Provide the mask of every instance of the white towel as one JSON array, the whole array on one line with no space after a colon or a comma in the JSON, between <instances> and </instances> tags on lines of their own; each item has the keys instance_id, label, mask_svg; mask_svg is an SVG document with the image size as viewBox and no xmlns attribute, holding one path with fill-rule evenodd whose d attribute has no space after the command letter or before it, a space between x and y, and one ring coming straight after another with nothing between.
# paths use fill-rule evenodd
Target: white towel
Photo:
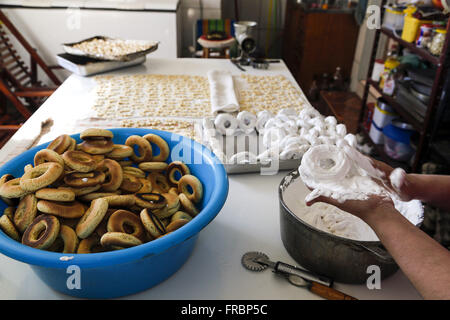
<instances>
[{"instance_id":1,"label":"white towel","mask_svg":"<svg viewBox=\"0 0 450 320\"><path fill-rule=\"evenodd\" d=\"M217 115L220 112L225 112L230 113L234 112L239 111L239 105L233 79L231 73L224 71L213 70L208 72L208 78L210 86L210 93L212 113L213 115Z\"/></svg>"}]
</instances>

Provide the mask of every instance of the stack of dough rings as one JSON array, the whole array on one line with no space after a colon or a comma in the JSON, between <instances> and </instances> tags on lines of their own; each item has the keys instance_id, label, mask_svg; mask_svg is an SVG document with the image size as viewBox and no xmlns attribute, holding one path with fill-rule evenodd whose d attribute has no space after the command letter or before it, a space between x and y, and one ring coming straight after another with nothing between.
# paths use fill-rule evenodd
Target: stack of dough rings
<instances>
[{"instance_id":1,"label":"stack of dough rings","mask_svg":"<svg viewBox=\"0 0 450 320\"><path fill-rule=\"evenodd\" d=\"M123 249L155 240L177 230L195 218L199 213L204 191L201 181L192 174L188 166L180 161L167 162L170 152L167 142L158 135L150 134L142 136L132 135L127 138L124 144L114 144L113 133L108 130L94 128L83 131L80 135L81 143L67 135L61 135L49 144L47 148L39 150L34 157L34 162L25 166L23 175L19 178L7 173L0 178L0 197L8 205L0 219L0 229L13 239L33 248L62 253L91 253Z\"/></svg>"},{"instance_id":2,"label":"stack of dough rings","mask_svg":"<svg viewBox=\"0 0 450 320\"><path fill-rule=\"evenodd\" d=\"M217 136L234 135L242 133L249 134L255 131L259 135L263 149L255 156L248 151L244 153L232 155L229 159L231 163L249 163L249 159L255 159L263 163L275 158L282 160L299 159L313 146L322 145L331 145L338 146L344 141L352 147L357 145L356 137L352 134L348 134L344 124L339 124L334 116L323 117L314 107L306 107L299 112L291 108L282 109L275 115L268 111L262 111L255 115L247 111L240 112L236 117L231 114L223 113L218 115L214 118L207 118L203 119L204 136L212 151L224 158Z\"/></svg>"}]
</instances>

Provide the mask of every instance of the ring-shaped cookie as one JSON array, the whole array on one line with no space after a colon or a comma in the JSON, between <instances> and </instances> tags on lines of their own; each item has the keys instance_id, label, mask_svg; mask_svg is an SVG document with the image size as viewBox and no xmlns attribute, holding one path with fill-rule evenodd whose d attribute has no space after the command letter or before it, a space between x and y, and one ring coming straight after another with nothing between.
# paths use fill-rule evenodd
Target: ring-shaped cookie
<instances>
[{"instance_id":1,"label":"ring-shaped cookie","mask_svg":"<svg viewBox=\"0 0 450 320\"><path fill-rule=\"evenodd\" d=\"M58 137L51 142L46 148L54 151L59 154L63 153L71 147L73 138L66 134L63 134Z\"/></svg>"},{"instance_id":2,"label":"ring-shaped cookie","mask_svg":"<svg viewBox=\"0 0 450 320\"><path fill-rule=\"evenodd\" d=\"M159 172L163 171L167 169L168 165L166 162L142 162L138 164L139 169L140 169L147 172Z\"/></svg>"},{"instance_id":3,"label":"ring-shaped cookie","mask_svg":"<svg viewBox=\"0 0 450 320\"><path fill-rule=\"evenodd\" d=\"M0 218L0 229L4 231L8 236L17 241L20 241L20 237L19 233L11 220L8 216L4 214Z\"/></svg>"},{"instance_id":4,"label":"ring-shaped cookie","mask_svg":"<svg viewBox=\"0 0 450 320\"><path fill-rule=\"evenodd\" d=\"M83 140L85 140L93 138L100 138L111 139L114 137L113 133L109 130L98 128L89 128L87 129L86 129L80 133L80 138Z\"/></svg>"},{"instance_id":5,"label":"ring-shaped cookie","mask_svg":"<svg viewBox=\"0 0 450 320\"><path fill-rule=\"evenodd\" d=\"M101 155L106 154L112 151L114 147L114 144L112 140L110 140L102 138L96 139L90 138L89 140L85 140L80 144L79 145L80 150L85 152L89 154L97 155Z\"/></svg>"},{"instance_id":6,"label":"ring-shaped cookie","mask_svg":"<svg viewBox=\"0 0 450 320\"><path fill-rule=\"evenodd\" d=\"M96 234L92 234L92 235L85 239L81 240L78 246L77 253L80 254L96 253L105 251L103 247L101 246L100 241L100 237Z\"/></svg>"},{"instance_id":7,"label":"ring-shaped cookie","mask_svg":"<svg viewBox=\"0 0 450 320\"><path fill-rule=\"evenodd\" d=\"M64 175L64 183L70 187L81 188L94 186L100 184L100 185L104 182L106 177L104 173L100 171L96 171L92 172L86 173L81 173L75 172Z\"/></svg>"},{"instance_id":8,"label":"ring-shaped cookie","mask_svg":"<svg viewBox=\"0 0 450 320\"><path fill-rule=\"evenodd\" d=\"M180 193L184 193L187 197L190 200L195 203L199 203L202 200L203 196L203 188L202 184L199 180L199 179L192 175L184 175L179 181L178 185L178 189ZM188 185L192 189L190 190L188 189Z\"/></svg>"},{"instance_id":9,"label":"ring-shaped cookie","mask_svg":"<svg viewBox=\"0 0 450 320\"><path fill-rule=\"evenodd\" d=\"M116 207L131 207L135 205L136 199L135 201L135 197L132 193L127 195L112 195L104 197L104 198L108 203L109 208Z\"/></svg>"},{"instance_id":10,"label":"ring-shaped cookie","mask_svg":"<svg viewBox=\"0 0 450 320\"><path fill-rule=\"evenodd\" d=\"M106 157L115 160L119 160L124 159L129 157L133 154L133 150L132 147L125 145L118 144L114 144L113 149L109 153L105 154Z\"/></svg>"},{"instance_id":11,"label":"ring-shaped cookie","mask_svg":"<svg viewBox=\"0 0 450 320\"><path fill-rule=\"evenodd\" d=\"M180 201L181 207L189 214L194 217L199 213L199 211L195 206L193 202L183 193L180 193L178 196Z\"/></svg>"},{"instance_id":12,"label":"ring-shaped cookie","mask_svg":"<svg viewBox=\"0 0 450 320\"><path fill-rule=\"evenodd\" d=\"M41 149L35 154L34 159L34 166L37 166L43 163L48 162L56 162L63 166L65 164L63 159L60 154L50 149Z\"/></svg>"},{"instance_id":13,"label":"ring-shaped cookie","mask_svg":"<svg viewBox=\"0 0 450 320\"><path fill-rule=\"evenodd\" d=\"M55 162L46 162L48 163L43 163L24 173L24 174L20 180L20 187L24 190L29 192L33 192L37 190L48 186L55 182L59 178L63 172L64 168L59 164Z\"/></svg>"},{"instance_id":14,"label":"ring-shaped cookie","mask_svg":"<svg viewBox=\"0 0 450 320\"><path fill-rule=\"evenodd\" d=\"M45 249L50 247L54 242L59 235L60 227L60 222L55 216L43 214L38 216L37 216L25 231L22 237L22 243L28 246L39 249Z\"/></svg>"},{"instance_id":15,"label":"ring-shaped cookie","mask_svg":"<svg viewBox=\"0 0 450 320\"><path fill-rule=\"evenodd\" d=\"M147 179L149 179L151 183L153 188L153 192L166 193L170 190L170 186L166 177L166 176L161 173L157 172L151 172L147 177Z\"/></svg>"},{"instance_id":16,"label":"ring-shaped cookie","mask_svg":"<svg viewBox=\"0 0 450 320\"><path fill-rule=\"evenodd\" d=\"M43 188L35 192L35 194L38 199L53 201L70 202L75 200L75 193L72 189L66 188Z\"/></svg>"},{"instance_id":17,"label":"ring-shaped cookie","mask_svg":"<svg viewBox=\"0 0 450 320\"><path fill-rule=\"evenodd\" d=\"M58 237L62 239L63 244L63 248L62 253L76 253L79 242L79 240L77 236L75 231L70 227L66 225L61 224L60 227L60 231Z\"/></svg>"},{"instance_id":18,"label":"ring-shaped cookie","mask_svg":"<svg viewBox=\"0 0 450 320\"><path fill-rule=\"evenodd\" d=\"M101 198L105 198L111 196L117 196L120 194L120 190L113 192L95 192L84 195L78 198L80 200L84 202L90 202L96 199Z\"/></svg>"},{"instance_id":19,"label":"ring-shaped cookie","mask_svg":"<svg viewBox=\"0 0 450 320\"><path fill-rule=\"evenodd\" d=\"M189 220L183 219L179 219L172 221L168 224L166 228L167 232L172 232L180 228L189 222Z\"/></svg>"},{"instance_id":20,"label":"ring-shaped cookie","mask_svg":"<svg viewBox=\"0 0 450 320\"><path fill-rule=\"evenodd\" d=\"M140 136L134 135L131 136L126 139L125 144L133 148L133 153L130 157L133 161L137 163L151 161L153 156L153 153L151 145L149 141ZM137 146L139 155L138 156L134 150L134 146Z\"/></svg>"},{"instance_id":21,"label":"ring-shaped cookie","mask_svg":"<svg viewBox=\"0 0 450 320\"><path fill-rule=\"evenodd\" d=\"M108 207L108 202L104 198L100 198L92 201L90 206L83 216L81 218L79 222L76 227L76 233L80 239L84 239L90 236L101 222L107 211Z\"/></svg>"},{"instance_id":22,"label":"ring-shaped cookie","mask_svg":"<svg viewBox=\"0 0 450 320\"><path fill-rule=\"evenodd\" d=\"M123 172L130 175L140 178L145 178L146 176L145 172L142 170L138 168L130 166L125 166L127 167L122 167Z\"/></svg>"},{"instance_id":23,"label":"ring-shaped cookie","mask_svg":"<svg viewBox=\"0 0 450 320\"><path fill-rule=\"evenodd\" d=\"M150 235L154 238L156 238L166 233L166 230L164 225L159 218L152 213L151 210L147 209L143 209L140 214L140 218L142 223L144 227Z\"/></svg>"},{"instance_id":24,"label":"ring-shaped cookie","mask_svg":"<svg viewBox=\"0 0 450 320\"><path fill-rule=\"evenodd\" d=\"M81 203L77 201L69 202L58 202L43 200L39 200L37 203L37 209L42 212L64 218L80 218L84 214L86 210L85 206Z\"/></svg>"},{"instance_id":25,"label":"ring-shaped cookie","mask_svg":"<svg viewBox=\"0 0 450 320\"><path fill-rule=\"evenodd\" d=\"M192 216L191 216L187 213L183 211L178 211L172 215L171 218L170 222L172 222L176 220L182 219L190 221L192 220Z\"/></svg>"},{"instance_id":26,"label":"ring-shaped cookie","mask_svg":"<svg viewBox=\"0 0 450 320\"><path fill-rule=\"evenodd\" d=\"M107 232L121 232L129 234L137 238L143 242L145 242L147 237L146 236L146 231L142 224L140 218L135 214L129 211L125 210L116 210L109 218L107 224Z\"/></svg>"},{"instance_id":27,"label":"ring-shaped cookie","mask_svg":"<svg viewBox=\"0 0 450 320\"><path fill-rule=\"evenodd\" d=\"M95 170L97 166L97 162L93 158L92 156L84 152L74 150L70 150L63 153L62 156L64 162L69 168L74 170L78 172L85 172L83 173L89 172Z\"/></svg>"},{"instance_id":28,"label":"ring-shaped cookie","mask_svg":"<svg viewBox=\"0 0 450 320\"><path fill-rule=\"evenodd\" d=\"M11 199L15 198L19 198L27 194L29 192L27 191L22 189L20 185L20 182L21 178L16 178L3 183L0 187L0 196L3 198Z\"/></svg>"},{"instance_id":29,"label":"ring-shaped cookie","mask_svg":"<svg viewBox=\"0 0 450 320\"><path fill-rule=\"evenodd\" d=\"M166 161L170 154L170 149L166 141L158 135L149 133L143 136L143 137L151 143L155 144L159 149L160 150L159 154L155 155L153 154L152 162L153 161L158 162L162 162Z\"/></svg>"},{"instance_id":30,"label":"ring-shaped cookie","mask_svg":"<svg viewBox=\"0 0 450 320\"><path fill-rule=\"evenodd\" d=\"M140 180L140 178L124 173L123 176L123 180L120 189L124 191L129 193L133 193L137 192L142 188L143 184Z\"/></svg>"},{"instance_id":31,"label":"ring-shaped cookie","mask_svg":"<svg viewBox=\"0 0 450 320\"><path fill-rule=\"evenodd\" d=\"M111 192L114 191L118 190L122 183L123 179L123 170L121 166L117 163L117 161L109 159L104 159L101 166L106 169L105 173L106 177L105 178L105 182L101 185L102 190Z\"/></svg>"},{"instance_id":32,"label":"ring-shaped cookie","mask_svg":"<svg viewBox=\"0 0 450 320\"><path fill-rule=\"evenodd\" d=\"M153 187L151 181L145 178L138 178L142 184L142 187L136 192L139 193L151 193L153 189Z\"/></svg>"},{"instance_id":33,"label":"ring-shaped cookie","mask_svg":"<svg viewBox=\"0 0 450 320\"><path fill-rule=\"evenodd\" d=\"M167 200L162 194L156 193L136 193L134 196L136 205L142 208L148 208L152 210L156 209L160 209L166 207L167 205Z\"/></svg>"},{"instance_id":34,"label":"ring-shaped cookie","mask_svg":"<svg viewBox=\"0 0 450 320\"><path fill-rule=\"evenodd\" d=\"M101 237L100 242L104 247L109 247L114 249L118 249L127 248L135 246L142 244L142 243L143 242L133 235L121 232L107 232Z\"/></svg>"},{"instance_id":35,"label":"ring-shaped cookie","mask_svg":"<svg viewBox=\"0 0 450 320\"><path fill-rule=\"evenodd\" d=\"M166 176L168 181L171 186L178 186L179 179L177 180L175 176L177 172L180 176L180 178L186 174L190 174L190 170L188 166L182 162L180 161L172 161L168 166L166 172Z\"/></svg>"},{"instance_id":36,"label":"ring-shaped cookie","mask_svg":"<svg viewBox=\"0 0 450 320\"><path fill-rule=\"evenodd\" d=\"M13 220L16 227L20 233L23 233L33 221L35 219L37 212L37 200L35 194L29 194L24 197L20 201L14 214Z\"/></svg>"}]
</instances>

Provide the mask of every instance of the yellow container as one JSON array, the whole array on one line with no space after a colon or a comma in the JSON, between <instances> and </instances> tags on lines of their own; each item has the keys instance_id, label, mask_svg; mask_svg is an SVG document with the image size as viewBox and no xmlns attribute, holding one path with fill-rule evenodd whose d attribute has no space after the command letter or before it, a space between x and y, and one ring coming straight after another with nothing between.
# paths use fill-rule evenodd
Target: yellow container
<instances>
[{"instance_id":1,"label":"yellow container","mask_svg":"<svg viewBox=\"0 0 450 320\"><path fill-rule=\"evenodd\" d=\"M412 15L417 9L414 7L409 7L404 10L404 12L406 15L404 18L404 24L402 33L401 37L403 40L411 43L415 41L422 21L412 16Z\"/></svg>"}]
</instances>

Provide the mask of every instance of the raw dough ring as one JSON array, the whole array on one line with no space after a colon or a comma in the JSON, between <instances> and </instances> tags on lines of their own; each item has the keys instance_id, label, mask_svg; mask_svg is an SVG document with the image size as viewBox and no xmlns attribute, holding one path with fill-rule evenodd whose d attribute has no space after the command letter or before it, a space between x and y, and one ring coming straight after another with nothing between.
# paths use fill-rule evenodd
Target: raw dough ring
<instances>
[{"instance_id":1,"label":"raw dough ring","mask_svg":"<svg viewBox=\"0 0 450 320\"><path fill-rule=\"evenodd\" d=\"M64 166L65 163L63 159L60 154L50 149L42 149L37 152L34 157L34 166L37 166L43 163L48 162L56 162L63 166Z\"/></svg>"},{"instance_id":2,"label":"raw dough ring","mask_svg":"<svg viewBox=\"0 0 450 320\"><path fill-rule=\"evenodd\" d=\"M137 156L133 149L133 153L130 157L134 162L138 163L143 162L147 162L152 160L153 154L152 148L150 142L146 139L140 136L135 135L131 135L133 136L128 137L125 143L127 145L133 148L137 145L139 154Z\"/></svg>"},{"instance_id":3,"label":"raw dough ring","mask_svg":"<svg viewBox=\"0 0 450 320\"><path fill-rule=\"evenodd\" d=\"M143 226L139 217L135 214L129 211L125 210L117 210L109 217L107 225L107 232L121 232L129 234L137 238L143 242L147 241L146 240L146 231Z\"/></svg>"},{"instance_id":4,"label":"raw dough ring","mask_svg":"<svg viewBox=\"0 0 450 320\"><path fill-rule=\"evenodd\" d=\"M86 173L95 170L97 166L97 162L93 158L92 156L82 151L69 150L63 153L62 158L67 166L72 169L76 171Z\"/></svg>"},{"instance_id":5,"label":"raw dough ring","mask_svg":"<svg viewBox=\"0 0 450 320\"><path fill-rule=\"evenodd\" d=\"M69 136L70 135L64 134L58 137L50 143L46 148L54 151L59 154L62 154L72 146L74 139Z\"/></svg>"},{"instance_id":6,"label":"raw dough ring","mask_svg":"<svg viewBox=\"0 0 450 320\"><path fill-rule=\"evenodd\" d=\"M102 168L106 168L106 176L105 178L106 182L104 182L101 186L102 190L112 192L110 191L115 191L119 189L123 181L123 170L121 166L117 163L117 161L109 159L106 159L102 161Z\"/></svg>"},{"instance_id":7,"label":"raw dough ring","mask_svg":"<svg viewBox=\"0 0 450 320\"><path fill-rule=\"evenodd\" d=\"M178 189L179 193L184 193L188 199L195 203L197 203L201 201L203 197L203 187L199 179L192 175L184 175L179 181L178 185ZM192 194L188 189L188 186L190 186L192 190Z\"/></svg>"},{"instance_id":8,"label":"raw dough ring","mask_svg":"<svg viewBox=\"0 0 450 320\"><path fill-rule=\"evenodd\" d=\"M143 136L143 138L147 139L149 142L154 144L159 148L160 152L158 155L153 155L152 161L161 162L162 162L166 161L170 154L170 149L167 143L164 139L159 136L155 134L148 134Z\"/></svg>"},{"instance_id":9,"label":"raw dough ring","mask_svg":"<svg viewBox=\"0 0 450 320\"><path fill-rule=\"evenodd\" d=\"M229 114L225 113L221 113L215 118L214 122L216 130L220 133L220 134L229 136L233 135L238 127L238 122L236 118Z\"/></svg>"},{"instance_id":10,"label":"raw dough ring","mask_svg":"<svg viewBox=\"0 0 450 320\"><path fill-rule=\"evenodd\" d=\"M39 200L37 203L37 209L42 212L50 214L64 218L80 218L84 214L86 210L83 204L77 201L69 202L56 202L44 200Z\"/></svg>"},{"instance_id":11,"label":"raw dough ring","mask_svg":"<svg viewBox=\"0 0 450 320\"><path fill-rule=\"evenodd\" d=\"M55 241L59 234L60 228L60 224L59 220L55 216L51 215L42 214L35 218L28 228L25 231L22 238L22 243L28 246L39 249L45 249L50 247Z\"/></svg>"},{"instance_id":12,"label":"raw dough ring","mask_svg":"<svg viewBox=\"0 0 450 320\"><path fill-rule=\"evenodd\" d=\"M35 219L37 212L37 200L34 194L30 194L22 198L14 214L13 220L15 225L19 232L23 233L33 221Z\"/></svg>"},{"instance_id":13,"label":"raw dough ring","mask_svg":"<svg viewBox=\"0 0 450 320\"><path fill-rule=\"evenodd\" d=\"M257 118L253 113L246 111L242 111L238 113L237 118L239 126L239 127L245 134L249 134L254 131L256 126Z\"/></svg>"},{"instance_id":14,"label":"raw dough ring","mask_svg":"<svg viewBox=\"0 0 450 320\"><path fill-rule=\"evenodd\" d=\"M54 182L60 177L63 172L64 168L59 164L55 162L47 162L39 165L25 172L20 181L20 187L25 191L32 192L50 185Z\"/></svg>"},{"instance_id":15,"label":"raw dough ring","mask_svg":"<svg viewBox=\"0 0 450 320\"><path fill-rule=\"evenodd\" d=\"M17 241L20 241L20 236L16 228L11 220L7 215L3 214L0 218L0 229L4 231L8 236Z\"/></svg>"},{"instance_id":16,"label":"raw dough ring","mask_svg":"<svg viewBox=\"0 0 450 320\"><path fill-rule=\"evenodd\" d=\"M152 213L149 209L143 209L140 214L140 218L143 225L150 235L154 238L156 238L166 233L166 230L164 225L159 218Z\"/></svg>"},{"instance_id":17,"label":"raw dough ring","mask_svg":"<svg viewBox=\"0 0 450 320\"><path fill-rule=\"evenodd\" d=\"M116 249L120 249L125 248L136 246L142 244L142 243L143 242L133 235L121 232L107 232L101 237L100 242L104 247L112 247Z\"/></svg>"},{"instance_id":18,"label":"raw dough ring","mask_svg":"<svg viewBox=\"0 0 450 320\"><path fill-rule=\"evenodd\" d=\"M103 198L92 200L91 205L82 217L76 227L76 232L79 238L84 239L90 236L94 231L100 223L105 215L108 209L108 202Z\"/></svg>"},{"instance_id":19,"label":"raw dough ring","mask_svg":"<svg viewBox=\"0 0 450 320\"><path fill-rule=\"evenodd\" d=\"M175 179L175 174L177 171L180 175L180 178L186 174L190 174L190 170L187 165L180 161L172 161L168 166L166 172L166 176L168 181L171 186L178 186L178 182L180 181Z\"/></svg>"}]
</instances>

